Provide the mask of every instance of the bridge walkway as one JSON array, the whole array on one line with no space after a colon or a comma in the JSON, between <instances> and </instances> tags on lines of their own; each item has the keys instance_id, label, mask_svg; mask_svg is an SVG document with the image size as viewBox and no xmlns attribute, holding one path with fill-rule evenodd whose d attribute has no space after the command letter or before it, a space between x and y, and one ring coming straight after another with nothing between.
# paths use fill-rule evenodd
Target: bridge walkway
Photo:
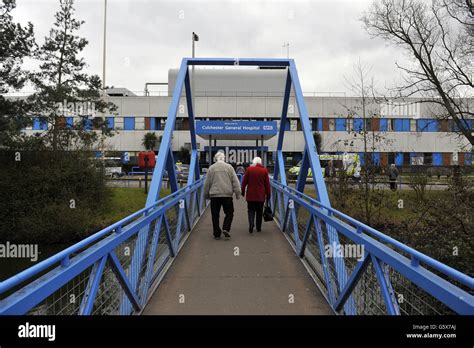
<instances>
[{"instance_id":1,"label":"bridge walkway","mask_svg":"<svg viewBox=\"0 0 474 348\"><path fill-rule=\"evenodd\" d=\"M246 203L244 199L234 200L234 219L230 239L213 240L210 208L207 210L194 229L147 305L142 314L179 315L243 315L247 314L306 315L314 314L325 315L334 314L307 271L294 252L275 222L263 222L262 232L248 233ZM221 223L224 218L221 211Z\"/></svg>"}]
</instances>

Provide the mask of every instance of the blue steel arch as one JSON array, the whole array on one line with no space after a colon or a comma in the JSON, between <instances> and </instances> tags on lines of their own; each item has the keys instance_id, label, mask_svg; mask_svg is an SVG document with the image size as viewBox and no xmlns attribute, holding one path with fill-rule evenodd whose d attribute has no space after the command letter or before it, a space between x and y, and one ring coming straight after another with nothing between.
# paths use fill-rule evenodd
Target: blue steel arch
<instances>
[{"instance_id":1,"label":"blue steel arch","mask_svg":"<svg viewBox=\"0 0 474 348\"><path fill-rule=\"evenodd\" d=\"M286 186L287 184L282 151L285 131L287 119L288 108L291 91L293 89L306 146L303 156L303 165L300 171L297 187L298 192L304 191L308 170L312 170L315 190L318 200L327 207L331 206L328 194L322 173L309 119L294 59L264 59L242 58L219 58L215 59L203 58L183 58L176 82L165 128L151 185L147 201L147 206L158 199L163 175L166 165L170 174L170 179L172 191L177 190L171 147L172 134L175 127L176 118L183 86L185 88L191 138L191 161L187 186L192 184L195 179L199 179L198 155L194 125L194 112L192 102L192 93L189 81L189 66L198 65L239 66L274 66L287 67L287 71L277 148L277 159L274 172L274 179ZM342 258L333 258L337 281L338 290L342 291L347 279L346 267ZM331 225L327 225L328 240L332 244L339 245L338 233ZM303 257L308 233L304 239L295 238L298 253ZM352 299L350 297L344 306L346 313L356 314ZM291 210L287 221L283 226L287 223L297 224L297 210ZM285 200L284 205L288 205L289 201Z\"/></svg>"}]
</instances>

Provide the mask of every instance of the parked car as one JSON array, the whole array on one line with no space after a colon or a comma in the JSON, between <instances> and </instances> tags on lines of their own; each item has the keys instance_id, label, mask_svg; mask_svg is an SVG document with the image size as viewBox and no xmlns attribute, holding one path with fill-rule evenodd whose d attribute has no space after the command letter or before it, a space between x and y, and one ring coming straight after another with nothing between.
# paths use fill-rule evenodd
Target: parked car
<instances>
[{"instance_id":1,"label":"parked car","mask_svg":"<svg viewBox=\"0 0 474 348\"><path fill-rule=\"evenodd\" d=\"M125 173L123 172L122 165L122 159L119 157L99 157L95 159L96 161L96 166L103 166L104 168L105 174L107 177L114 178L118 178L124 175Z\"/></svg>"}]
</instances>

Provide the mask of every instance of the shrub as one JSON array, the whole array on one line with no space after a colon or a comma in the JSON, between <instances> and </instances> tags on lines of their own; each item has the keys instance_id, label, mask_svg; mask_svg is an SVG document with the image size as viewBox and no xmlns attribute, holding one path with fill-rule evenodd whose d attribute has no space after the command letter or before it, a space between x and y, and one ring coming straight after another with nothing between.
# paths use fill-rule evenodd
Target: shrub
<instances>
[{"instance_id":1,"label":"shrub","mask_svg":"<svg viewBox=\"0 0 474 348\"><path fill-rule=\"evenodd\" d=\"M105 178L103 170L94 166L90 153L82 152L64 152L43 151L39 152L0 152L0 211L2 215L0 219L0 240L8 240L13 242L34 243L63 243L82 238L93 232L92 227L94 218L100 209L106 209L110 201L110 194L105 185ZM15 155L20 155L20 160L16 161Z\"/></svg>"}]
</instances>

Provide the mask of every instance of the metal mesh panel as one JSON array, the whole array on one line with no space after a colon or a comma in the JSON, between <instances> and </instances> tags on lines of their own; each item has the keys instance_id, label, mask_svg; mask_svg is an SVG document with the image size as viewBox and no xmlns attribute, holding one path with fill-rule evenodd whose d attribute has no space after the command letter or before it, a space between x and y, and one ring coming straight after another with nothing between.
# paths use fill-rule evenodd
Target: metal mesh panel
<instances>
[{"instance_id":1,"label":"metal mesh panel","mask_svg":"<svg viewBox=\"0 0 474 348\"><path fill-rule=\"evenodd\" d=\"M167 243L165 226L166 225L162 224L159 236L157 250L156 249L155 259L153 263L152 279L155 279L168 259L170 255L168 243Z\"/></svg>"},{"instance_id":2,"label":"metal mesh panel","mask_svg":"<svg viewBox=\"0 0 474 348\"><path fill-rule=\"evenodd\" d=\"M336 270L335 263L335 258L329 258L324 255L326 262L328 275L330 279L331 283L331 290L334 297L332 298L336 299L339 295L339 283ZM323 246L323 250L326 251L326 246L331 245L328 235L328 228L327 224L320 220L316 219L317 226L320 228Z\"/></svg>"},{"instance_id":3,"label":"metal mesh panel","mask_svg":"<svg viewBox=\"0 0 474 348\"><path fill-rule=\"evenodd\" d=\"M107 265L102 276L98 291L94 303L93 309L91 313L93 315L116 315L120 314L120 307L124 297L124 293L120 285L117 280L115 275L109 265Z\"/></svg>"},{"instance_id":4,"label":"metal mesh panel","mask_svg":"<svg viewBox=\"0 0 474 348\"><path fill-rule=\"evenodd\" d=\"M387 267L388 273L400 310L400 314L405 315L437 315L456 314L451 309L442 303L422 289L417 286L404 277L400 273L389 267Z\"/></svg>"},{"instance_id":5,"label":"metal mesh panel","mask_svg":"<svg viewBox=\"0 0 474 348\"><path fill-rule=\"evenodd\" d=\"M380 286L372 263L370 263L354 289L352 294L356 307L357 313L367 315L379 315L386 314L387 312L385 303L381 293Z\"/></svg>"},{"instance_id":6,"label":"metal mesh panel","mask_svg":"<svg viewBox=\"0 0 474 348\"><path fill-rule=\"evenodd\" d=\"M311 267L313 271L316 275L319 281L318 283L323 291L326 298L329 298L329 293L325 278L319 243L316 233L314 223L311 228L310 234L307 242L305 254L305 259ZM334 278L330 277L331 284L335 284Z\"/></svg>"},{"instance_id":7,"label":"metal mesh panel","mask_svg":"<svg viewBox=\"0 0 474 348\"><path fill-rule=\"evenodd\" d=\"M45 299L39 304L29 311L27 314L32 315L71 315L78 314L82 298L83 298L85 290L87 286L92 267L90 267L82 272Z\"/></svg>"}]
</instances>

